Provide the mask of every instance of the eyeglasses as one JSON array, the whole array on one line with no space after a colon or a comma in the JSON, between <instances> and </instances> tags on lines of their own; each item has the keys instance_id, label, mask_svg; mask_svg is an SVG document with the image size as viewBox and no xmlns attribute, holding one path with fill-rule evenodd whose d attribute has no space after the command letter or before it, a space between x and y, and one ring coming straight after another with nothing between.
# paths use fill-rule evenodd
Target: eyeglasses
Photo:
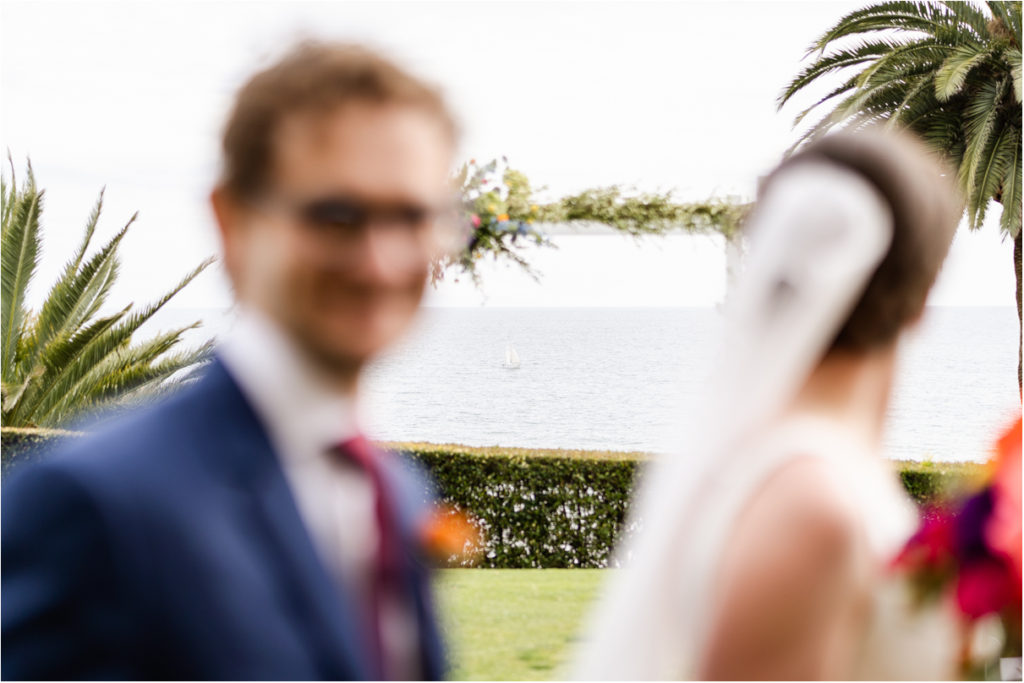
<instances>
[{"instance_id":1,"label":"eyeglasses","mask_svg":"<svg viewBox=\"0 0 1024 683\"><path fill-rule=\"evenodd\" d=\"M454 227L459 221L460 213L455 201L433 206L410 202L397 202L393 203L371 202L340 196L298 200L287 198L280 195L271 195L257 202L262 207L283 211L311 228L321 232L339 235L354 235L373 225L393 227L410 233L425 233L436 227Z\"/></svg>"}]
</instances>

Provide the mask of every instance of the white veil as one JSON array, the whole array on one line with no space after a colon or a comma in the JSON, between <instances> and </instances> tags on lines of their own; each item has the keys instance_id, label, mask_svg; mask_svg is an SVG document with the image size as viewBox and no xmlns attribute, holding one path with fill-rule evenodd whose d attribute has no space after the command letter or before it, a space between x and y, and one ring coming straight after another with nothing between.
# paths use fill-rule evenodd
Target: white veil
<instances>
[{"instance_id":1,"label":"white veil","mask_svg":"<svg viewBox=\"0 0 1024 683\"><path fill-rule=\"evenodd\" d=\"M708 589L705 580L717 562L717 552L691 553L688 549L716 547L693 542L701 530L701 511L715 493L718 473L754 456L738 444L751 438L792 399L831 343L889 247L892 237L892 210L877 188L860 174L826 160L813 158L795 162L777 172L750 220L750 247L746 266L727 302L725 331L719 360L679 455L653 463L644 476L632 515L643 524L633 543L617 550L625 569L609 571L608 588L591 620L571 674L578 679L675 679L692 675Z\"/></svg>"}]
</instances>

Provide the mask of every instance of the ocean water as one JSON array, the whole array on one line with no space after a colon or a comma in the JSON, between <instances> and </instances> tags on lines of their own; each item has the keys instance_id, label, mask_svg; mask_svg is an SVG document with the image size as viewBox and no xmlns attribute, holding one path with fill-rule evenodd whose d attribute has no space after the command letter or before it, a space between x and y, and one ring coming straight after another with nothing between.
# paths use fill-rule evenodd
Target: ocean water
<instances>
[{"instance_id":1,"label":"ocean water","mask_svg":"<svg viewBox=\"0 0 1024 683\"><path fill-rule=\"evenodd\" d=\"M426 308L407 338L372 364L364 378L362 406L367 430L373 438L481 445L671 452L688 411L704 393L721 328L721 316L714 308L480 308ZM893 400L889 406L886 454L895 459L984 460L995 435L1020 409L1016 377L1018 323L1014 308L929 308L919 328L908 335L903 344ZM230 327L231 316L227 312L171 310L161 320L202 318L208 323L201 335L219 334ZM522 361L518 370L501 367L510 343Z\"/></svg>"}]
</instances>

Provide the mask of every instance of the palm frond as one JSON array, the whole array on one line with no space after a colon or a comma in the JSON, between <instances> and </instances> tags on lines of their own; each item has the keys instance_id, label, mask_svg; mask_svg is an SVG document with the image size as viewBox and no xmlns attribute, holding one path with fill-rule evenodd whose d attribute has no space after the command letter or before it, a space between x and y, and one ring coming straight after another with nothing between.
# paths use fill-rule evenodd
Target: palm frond
<instances>
[{"instance_id":1,"label":"palm frond","mask_svg":"<svg viewBox=\"0 0 1024 683\"><path fill-rule=\"evenodd\" d=\"M110 398L98 398L93 405L99 408L112 404L128 404L155 399L198 381L202 369L210 359L214 345L211 340L200 347L184 352L167 354L162 360L150 367L143 370L131 371L132 377L125 379L123 392L111 394ZM59 418L54 422L58 424L66 422L66 418Z\"/></svg>"},{"instance_id":2,"label":"palm frond","mask_svg":"<svg viewBox=\"0 0 1024 683\"><path fill-rule=\"evenodd\" d=\"M938 103L933 94L934 90L934 74L922 74L916 80L908 83L903 98L896 107L890 120L890 126L899 125L909 128L913 127L915 119L933 110Z\"/></svg>"},{"instance_id":3,"label":"palm frond","mask_svg":"<svg viewBox=\"0 0 1024 683\"><path fill-rule=\"evenodd\" d=\"M980 40L987 35L989 17L978 7L971 2L967 2L963 0L941 1L942 6L953 16L961 27L970 29L975 37Z\"/></svg>"},{"instance_id":4,"label":"palm frond","mask_svg":"<svg viewBox=\"0 0 1024 683\"><path fill-rule=\"evenodd\" d=\"M893 41L883 40L864 42L853 48L841 50L829 55L821 57L803 69L787 86L777 99L777 108L784 106L794 94L823 75L868 62L888 52L899 44Z\"/></svg>"},{"instance_id":5,"label":"palm frond","mask_svg":"<svg viewBox=\"0 0 1024 683\"><path fill-rule=\"evenodd\" d=\"M94 368L129 342L131 334L126 334L122 327L112 326L92 338L71 361L53 373L49 373L40 391L34 394L32 402L26 402L26 408L16 414L19 419L29 421L38 426L45 426L45 416L52 413L56 406L63 403L65 397L79 389Z\"/></svg>"},{"instance_id":6,"label":"palm frond","mask_svg":"<svg viewBox=\"0 0 1024 683\"><path fill-rule=\"evenodd\" d=\"M1007 163L1005 175L1002 179L1001 200L1003 211L1000 222L1002 230L1014 239L1020 233L1022 224L1022 196L1021 191L1022 173L1021 135L1019 130L1013 132L1006 145L1012 152L1011 160Z\"/></svg>"},{"instance_id":7,"label":"palm frond","mask_svg":"<svg viewBox=\"0 0 1024 683\"><path fill-rule=\"evenodd\" d=\"M36 420L42 426L56 426L77 412L83 407L93 408L113 398L125 395L157 378L160 374L151 372L151 367L158 358L180 344L184 333L199 326L198 322L187 326L159 334L145 341L132 346L124 345L105 357L74 383L69 390L37 415Z\"/></svg>"},{"instance_id":8,"label":"palm frond","mask_svg":"<svg viewBox=\"0 0 1024 683\"><path fill-rule=\"evenodd\" d=\"M102 209L105 192L105 188L102 188L86 223L82 241L66 270L77 271L87 250L96 229ZM137 213L129 221L129 225L136 219Z\"/></svg>"},{"instance_id":9,"label":"palm frond","mask_svg":"<svg viewBox=\"0 0 1024 683\"><path fill-rule=\"evenodd\" d=\"M215 262L215 258L209 257L191 271L176 285L155 302L146 306L139 311L133 312L122 321L119 326L130 335L162 308L175 296L199 275Z\"/></svg>"},{"instance_id":10,"label":"palm frond","mask_svg":"<svg viewBox=\"0 0 1024 683\"><path fill-rule=\"evenodd\" d=\"M160 358L144 363L128 363L123 371L115 372L110 369L105 373L103 382L94 389L94 400L99 404L130 394L139 397L160 393L161 389L166 387L165 382L180 373L192 370L197 364L206 362L210 359L215 343L211 340L198 347L177 353L164 353ZM180 379L189 379L188 375Z\"/></svg>"},{"instance_id":11,"label":"palm frond","mask_svg":"<svg viewBox=\"0 0 1024 683\"><path fill-rule=\"evenodd\" d=\"M906 44L878 58L861 72L859 82L862 87L870 87L878 85L885 85L889 81L932 71L947 59L951 49L947 46L937 45L934 40L929 39Z\"/></svg>"},{"instance_id":12,"label":"palm frond","mask_svg":"<svg viewBox=\"0 0 1024 683\"><path fill-rule=\"evenodd\" d=\"M836 128L843 128L855 121L850 117L855 117L857 126L863 123L862 113L868 114L874 123L887 122L907 96L907 92L919 84L913 77L924 77L924 74L911 74L905 79L880 79L873 87L857 89L835 105L834 109L821 118L816 124L807 129L787 151L787 155L823 135ZM927 74L926 69L921 70Z\"/></svg>"},{"instance_id":13,"label":"palm frond","mask_svg":"<svg viewBox=\"0 0 1024 683\"><path fill-rule=\"evenodd\" d=\"M798 136L797 140L785 151L784 155L786 158L802 147L810 143L829 132L833 127L841 123L841 119L835 115L836 110L842 106L842 102L856 96L855 92L849 95L832 110L827 112Z\"/></svg>"},{"instance_id":14,"label":"palm frond","mask_svg":"<svg viewBox=\"0 0 1024 683\"><path fill-rule=\"evenodd\" d=\"M0 240L6 240L5 236L10 225L14 207L16 203L17 196L16 187L16 176L10 152L8 152L8 159L11 178L10 182L0 172L0 227Z\"/></svg>"},{"instance_id":15,"label":"palm frond","mask_svg":"<svg viewBox=\"0 0 1024 683\"><path fill-rule=\"evenodd\" d=\"M1011 167L1016 150L1012 148L1015 137L1011 126L1004 124L995 134L989 137L978 160L977 169L967 195L967 208L968 224L971 229L978 229L983 223L991 198L997 194L1004 178Z\"/></svg>"},{"instance_id":16,"label":"palm frond","mask_svg":"<svg viewBox=\"0 0 1024 683\"><path fill-rule=\"evenodd\" d=\"M33 331L27 336L31 350L25 361L33 365L50 342L62 335L69 335L91 319L105 302L117 275L117 250L135 219L134 217L82 266L76 268L76 262L80 263L91 236L87 227L86 236L78 251L66 265L64 270L52 287L40 311Z\"/></svg>"},{"instance_id":17,"label":"palm frond","mask_svg":"<svg viewBox=\"0 0 1024 683\"><path fill-rule=\"evenodd\" d=\"M795 118L792 125L795 127L800 125L811 112L816 110L825 103L856 88L859 80L859 74L855 74L842 84L827 94L798 114Z\"/></svg>"},{"instance_id":18,"label":"palm frond","mask_svg":"<svg viewBox=\"0 0 1024 683\"><path fill-rule=\"evenodd\" d=\"M4 422L7 422L7 417L20 401L25 392L33 381L43 374L45 368L39 367L33 372L24 377L18 377L19 384L12 386L4 382L2 385L2 399L0 399L0 411L4 418Z\"/></svg>"},{"instance_id":19,"label":"palm frond","mask_svg":"<svg viewBox=\"0 0 1024 683\"><path fill-rule=\"evenodd\" d=\"M130 310L129 306L110 315L101 317L72 333L67 333L47 346L46 351L41 358L41 365L53 373L59 373L71 363L95 338L111 329L127 315Z\"/></svg>"},{"instance_id":20,"label":"palm frond","mask_svg":"<svg viewBox=\"0 0 1024 683\"><path fill-rule=\"evenodd\" d=\"M936 72L934 81L936 97L943 103L961 91L971 70L983 63L993 54L992 48L988 46L970 44L957 47Z\"/></svg>"},{"instance_id":21,"label":"palm frond","mask_svg":"<svg viewBox=\"0 0 1024 683\"><path fill-rule=\"evenodd\" d=\"M62 397L70 394L79 395L83 388L91 385L90 373L92 369L122 349L141 325L149 319L215 260L211 258L206 260L182 279L176 286L157 301L136 312L131 312L120 318L114 326L100 334L81 349L75 359L63 366L60 373L47 383L47 389L30 408L39 420L51 416L58 406L62 406L67 403Z\"/></svg>"},{"instance_id":22,"label":"palm frond","mask_svg":"<svg viewBox=\"0 0 1024 683\"><path fill-rule=\"evenodd\" d=\"M1006 51L1007 61L1011 68L1011 73L1015 98L1019 105L1022 101L1022 69L1021 50L1018 48L1011 48Z\"/></svg>"},{"instance_id":23,"label":"palm frond","mask_svg":"<svg viewBox=\"0 0 1024 683\"><path fill-rule=\"evenodd\" d=\"M976 93L969 98L964 108L964 120L966 144L963 161L958 172L958 179L965 195L972 196L979 170L985 163L985 151L990 145L992 135L1000 118L1000 105L1010 84L1004 79L998 82L986 81L981 83Z\"/></svg>"},{"instance_id":24,"label":"palm frond","mask_svg":"<svg viewBox=\"0 0 1024 683\"><path fill-rule=\"evenodd\" d=\"M209 351L209 342L196 349L176 351L188 326L133 344L136 331L213 261L204 261L157 302L137 310L130 305L117 312L98 317L119 274L118 250L135 216L94 254L88 255L99 221L105 193L101 192L85 224L80 243L65 264L38 313L27 310L23 301L38 259L42 190L37 190L31 167L21 188L16 183L12 164L10 180L0 173L0 198L4 203L2 214L3 313L0 317L0 334L3 334L2 424L14 426L53 425L98 404L127 401L147 387L153 390L176 384L181 371L200 361Z\"/></svg>"},{"instance_id":25,"label":"palm frond","mask_svg":"<svg viewBox=\"0 0 1024 683\"><path fill-rule=\"evenodd\" d=\"M93 346L98 338L112 330L117 322L131 309L127 307L121 311L99 319L87 326L64 338L58 339L49 344L39 363L28 372L29 376L38 375L38 380L29 384L18 402L10 411L8 418L14 424L29 424L40 426L33 420L41 408L52 394L52 388L55 383L72 371L73 364L82 356L85 351Z\"/></svg>"},{"instance_id":26,"label":"palm frond","mask_svg":"<svg viewBox=\"0 0 1024 683\"><path fill-rule=\"evenodd\" d=\"M873 111L884 109L892 112L896 110L904 100L908 91L914 84L902 79L887 79L867 87L863 87L837 105L833 115L839 120L855 115L862 110Z\"/></svg>"},{"instance_id":27,"label":"palm frond","mask_svg":"<svg viewBox=\"0 0 1024 683\"><path fill-rule=\"evenodd\" d=\"M900 126L919 135L928 147L952 164L954 168L960 168L965 146L962 117L959 111L944 107L935 99L933 90L926 87L920 92L918 97L901 114Z\"/></svg>"},{"instance_id":28,"label":"palm frond","mask_svg":"<svg viewBox=\"0 0 1024 683\"><path fill-rule=\"evenodd\" d=\"M21 328L26 316L24 301L29 282L34 274L38 263L40 245L39 230L39 213L41 209L43 192L36 189L30 166L23 190L12 208L8 224L3 225L3 240L0 250L0 331L2 341L0 362L4 371L4 378L9 377L9 369L13 368Z\"/></svg>"},{"instance_id":29,"label":"palm frond","mask_svg":"<svg viewBox=\"0 0 1024 683\"><path fill-rule=\"evenodd\" d=\"M833 42L849 36L884 31L898 30L933 36L937 40L951 44L967 40L983 40L982 36L968 23L962 23L958 17L941 6L926 2L882 2L847 14L813 44L807 56L816 52L822 52Z\"/></svg>"}]
</instances>

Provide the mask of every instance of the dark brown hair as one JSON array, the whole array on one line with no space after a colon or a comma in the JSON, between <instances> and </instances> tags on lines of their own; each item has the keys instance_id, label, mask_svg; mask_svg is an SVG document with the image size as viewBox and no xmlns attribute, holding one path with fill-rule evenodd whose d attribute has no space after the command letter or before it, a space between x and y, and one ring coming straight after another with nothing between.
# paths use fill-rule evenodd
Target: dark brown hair
<instances>
[{"instance_id":1,"label":"dark brown hair","mask_svg":"<svg viewBox=\"0 0 1024 683\"><path fill-rule=\"evenodd\" d=\"M239 91L225 128L222 141L223 163L220 185L236 197L250 197L264 189L274 162L273 143L278 126L286 116L300 112L328 113L345 104L356 102L385 105L399 104L420 108L436 116L453 143L457 135L456 124L439 91L374 52L356 45L324 43L307 41L299 44L274 65L254 75Z\"/></svg>"},{"instance_id":2,"label":"dark brown hair","mask_svg":"<svg viewBox=\"0 0 1024 683\"><path fill-rule=\"evenodd\" d=\"M838 133L819 139L785 161L764 183L767 188L776 172L793 164L808 161L826 161L857 172L873 184L887 201L893 213L893 233L890 247L870 279L858 302L831 344L829 351L865 352L885 346L895 341L901 330L919 316L947 253L962 212L962 205L948 169L920 143L906 134L866 131L857 133Z\"/></svg>"}]
</instances>

